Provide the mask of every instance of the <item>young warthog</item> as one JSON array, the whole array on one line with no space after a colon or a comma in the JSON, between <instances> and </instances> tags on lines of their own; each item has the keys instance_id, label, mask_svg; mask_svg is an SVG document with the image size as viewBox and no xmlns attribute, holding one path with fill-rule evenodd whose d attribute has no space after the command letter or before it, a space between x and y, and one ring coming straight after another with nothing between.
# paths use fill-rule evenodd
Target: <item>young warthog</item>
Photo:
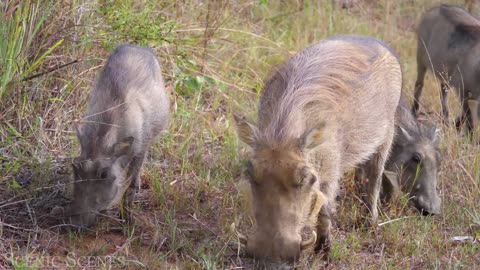
<instances>
[{"instance_id":1,"label":"young warthog","mask_svg":"<svg viewBox=\"0 0 480 270\"><path fill-rule=\"evenodd\" d=\"M417 114L425 76L427 69L433 70L436 77L441 80L441 102L444 121L448 123L449 112L447 106L447 97L450 85L455 88L462 106L462 116L456 120L456 126L460 127L465 122L469 131L473 131L472 113L477 114L478 106L469 106L468 100L479 100L480 92L480 21L461 7L442 5L426 12L423 16L417 30L417 67L418 71L415 86L415 98L412 111Z\"/></svg>"},{"instance_id":2,"label":"young warthog","mask_svg":"<svg viewBox=\"0 0 480 270\"><path fill-rule=\"evenodd\" d=\"M300 251L314 245L317 251L323 250L328 252L331 222L330 214L333 210L340 179L344 172L354 169L356 165L370 158L375 165L368 172L368 193L365 199L374 220L377 216L377 203L383 170L393 138L395 110L399 102L402 78L398 60L387 46L374 38L358 36L336 36L314 44L300 52L284 63L265 84L260 100L257 124L250 123L243 117L235 115L239 138L254 150L245 171L250 181L256 227L256 231L248 237L240 235L241 242L245 244L247 254L257 257L278 257L291 260L299 257ZM317 226L310 239L302 241L300 230Z\"/></svg>"},{"instance_id":3,"label":"young warthog","mask_svg":"<svg viewBox=\"0 0 480 270\"><path fill-rule=\"evenodd\" d=\"M147 150L154 138L167 126L169 111L169 102L162 78L160 66L154 54L150 49L133 45L119 45L108 59L93 90L91 91L87 114L76 126L76 132L81 148L81 155L74 159L73 165L74 185L74 199L69 209L71 223L80 226L88 226L94 223L96 214L100 211L119 203L127 190L126 201L127 206L132 202L134 194L139 185L141 170Z\"/></svg>"},{"instance_id":4,"label":"young warthog","mask_svg":"<svg viewBox=\"0 0 480 270\"><path fill-rule=\"evenodd\" d=\"M407 104L401 98L396 114L396 134L389 159L386 163L382 184L382 198L387 201L402 191L410 195L411 201L418 210L425 214L440 214L441 200L437 192L437 179L441 154L439 150L439 139L436 125L429 125L418 120L413 116ZM364 183L365 177L365 171L359 168L356 174L356 181L360 183Z\"/></svg>"}]
</instances>

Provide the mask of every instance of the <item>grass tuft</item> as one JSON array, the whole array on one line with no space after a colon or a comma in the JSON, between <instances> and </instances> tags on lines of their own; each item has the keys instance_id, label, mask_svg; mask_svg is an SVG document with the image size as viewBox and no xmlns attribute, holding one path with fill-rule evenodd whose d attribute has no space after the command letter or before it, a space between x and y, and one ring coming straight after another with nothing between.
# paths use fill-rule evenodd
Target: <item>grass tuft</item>
<instances>
[{"instance_id":1,"label":"grass tuft","mask_svg":"<svg viewBox=\"0 0 480 270\"><path fill-rule=\"evenodd\" d=\"M61 268L84 268L87 261L99 268L112 269L250 269L254 268L289 269L291 265L259 262L239 254L233 228L245 233L254 225L252 216L247 183L242 181L243 162L248 158L248 149L237 140L232 113L243 113L253 120L263 82L279 63L313 42L335 34L355 34L370 35L382 39L399 54L404 74L404 96L411 102L416 74L415 26L423 12L442 1L360 1L348 8L342 8L337 1L152 1L72 0L59 2L26 0L0 2L0 214L0 268L26 269ZM55 207L69 202L70 161L79 151L71 121L82 116L89 93L100 67L114 47L126 41L151 47L158 56L171 99L172 117L169 128L151 149L143 172L141 192L137 195L134 212L136 223L130 228L120 221L117 208L107 211L95 227L81 234L75 232L63 233L53 214ZM306 254L296 265L296 269L442 269L463 268L480 264L478 243L470 241L451 241L456 236L479 237L480 149L452 127L442 127L442 150L444 154L438 187L443 204L441 216L424 217L409 206L408 197L402 196L382 208L379 228L359 230L356 225L363 206L352 194L353 177L348 173L343 180L344 195L339 202L334 226L332 251L328 265L313 254ZM428 74L421 109L432 113L431 120L440 121L439 84ZM459 113L458 99L451 94L449 100L452 116ZM450 0L450 4L464 5L463 0Z\"/></svg>"}]
</instances>

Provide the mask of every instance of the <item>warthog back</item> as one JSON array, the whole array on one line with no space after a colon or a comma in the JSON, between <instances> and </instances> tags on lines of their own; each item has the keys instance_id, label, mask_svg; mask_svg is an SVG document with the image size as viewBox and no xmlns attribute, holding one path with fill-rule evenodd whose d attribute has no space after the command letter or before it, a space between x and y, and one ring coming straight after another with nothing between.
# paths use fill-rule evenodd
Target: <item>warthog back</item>
<instances>
[{"instance_id":1,"label":"warthog back","mask_svg":"<svg viewBox=\"0 0 480 270\"><path fill-rule=\"evenodd\" d=\"M448 123L449 112L447 105L448 92L451 86L457 91L462 107L462 115L456 122L457 127L466 122L468 130L472 131L474 125L471 112L477 115L478 105L470 106L468 100L479 100L480 96L480 20L468 13L465 9L456 6L442 5L426 12L423 16L417 30L417 66L418 72L415 87L415 98L413 106L414 115L418 112L420 99L427 69L432 70L441 83L441 101L444 121Z\"/></svg>"},{"instance_id":2,"label":"warthog back","mask_svg":"<svg viewBox=\"0 0 480 270\"><path fill-rule=\"evenodd\" d=\"M76 126L77 135L81 148L81 155L74 160L73 164L74 186L74 199L69 210L71 222L76 225L87 226L94 223L96 214L100 211L119 203L127 190L126 205L130 204L136 189L138 188L141 169L147 151L153 139L163 130L167 127L169 112L169 102L162 77L160 65L151 49L125 44L117 47L107 61L91 93L86 115L82 118Z\"/></svg>"}]
</instances>

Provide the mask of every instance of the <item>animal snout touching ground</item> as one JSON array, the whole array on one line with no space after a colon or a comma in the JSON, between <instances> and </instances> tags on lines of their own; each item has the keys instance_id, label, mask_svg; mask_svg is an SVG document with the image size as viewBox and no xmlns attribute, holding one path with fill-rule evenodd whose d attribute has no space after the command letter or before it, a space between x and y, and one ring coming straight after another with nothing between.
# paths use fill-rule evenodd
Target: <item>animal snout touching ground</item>
<instances>
[{"instance_id":1,"label":"animal snout touching ground","mask_svg":"<svg viewBox=\"0 0 480 270\"><path fill-rule=\"evenodd\" d=\"M330 249L332 216L334 212L340 177L368 157L372 157L366 176L371 179L367 186L366 204L372 221L377 218L377 202L380 191L382 174L388 153L393 140L395 109L399 103L401 83L401 73L398 60L386 45L373 38L358 36L337 36L313 44L283 63L265 83L260 99L257 123L251 122L241 115L234 114L238 136L251 150L250 160L245 167L245 175L249 182L256 230L252 235L242 238L247 253L256 257L274 257L294 261L302 251L312 247L316 252L328 253ZM308 240L302 240L300 233L304 227L315 228ZM370 113L373 109L377 118L373 120ZM370 132L358 132L359 128Z\"/></svg>"},{"instance_id":2,"label":"animal snout touching ground","mask_svg":"<svg viewBox=\"0 0 480 270\"><path fill-rule=\"evenodd\" d=\"M440 142L440 130L435 123L425 120L421 120L412 114L407 103L402 98L400 101L396 111L396 133L391 150L390 156L385 165L384 175L382 179L382 198L387 202L402 193L406 194L414 206L423 214L440 214L441 200L437 192L438 178L441 162L442 154L439 148ZM361 167L356 174L356 182L361 184L365 176L365 171Z\"/></svg>"},{"instance_id":3,"label":"animal snout touching ground","mask_svg":"<svg viewBox=\"0 0 480 270\"><path fill-rule=\"evenodd\" d=\"M68 225L69 224L73 225L74 227L79 229L86 228L92 225L96 222L97 216L100 213L94 212L79 212L75 206L70 206L72 207L65 209L68 211L66 212L68 216L66 221ZM67 229L71 229L69 226Z\"/></svg>"},{"instance_id":4,"label":"animal snout touching ground","mask_svg":"<svg viewBox=\"0 0 480 270\"><path fill-rule=\"evenodd\" d=\"M257 156L247 163L245 170L245 175L249 183L253 201L254 215L256 222L256 231L246 237L241 235L240 239L245 248L247 254L256 258L278 258L293 261L299 258L300 252L316 244L316 232L312 232L309 240L303 240L300 233L304 225L314 223L318 213L326 201L325 197L318 188L318 177L312 167L304 163L301 157L301 153L296 146L289 151L279 151L266 148L259 151ZM239 128L246 124L243 118L236 117ZM281 165L279 168L276 164Z\"/></svg>"},{"instance_id":5,"label":"animal snout touching ground","mask_svg":"<svg viewBox=\"0 0 480 270\"><path fill-rule=\"evenodd\" d=\"M246 253L250 256L259 258L268 257L277 257L291 261L298 259L300 254L301 248L301 235L282 235L278 232L270 233L256 232L247 238L245 249Z\"/></svg>"},{"instance_id":6,"label":"animal snout touching ground","mask_svg":"<svg viewBox=\"0 0 480 270\"><path fill-rule=\"evenodd\" d=\"M436 194L421 194L415 195L417 194L413 193L412 200L415 206L418 210L418 211L424 215L437 215L441 214L441 198Z\"/></svg>"},{"instance_id":7,"label":"animal snout touching ground","mask_svg":"<svg viewBox=\"0 0 480 270\"><path fill-rule=\"evenodd\" d=\"M256 258L279 258L284 260L293 262L299 259L302 251L309 249L315 246L317 239L317 233L312 229L307 239L305 241L299 233L284 232L275 230L265 232L261 231L257 231L248 236L239 233L238 236L244 250L248 256Z\"/></svg>"},{"instance_id":8,"label":"animal snout touching ground","mask_svg":"<svg viewBox=\"0 0 480 270\"><path fill-rule=\"evenodd\" d=\"M186 0L85 1L0 0L0 269L190 269L269 270L372 269L480 269L480 144L476 144L480 134L480 0Z\"/></svg>"},{"instance_id":9,"label":"animal snout touching ground","mask_svg":"<svg viewBox=\"0 0 480 270\"><path fill-rule=\"evenodd\" d=\"M73 173L73 201L69 207L67 221L76 226L86 227L94 224L96 215L101 211L117 205L123 201L127 222L132 222L129 212L136 192L139 188L140 175L146 154L150 145L155 137L166 128L168 121L169 103L161 74L160 65L152 51L147 48L134 45L124 44L117 47L108 59L102 70L95 86L91 92L86 116L75 122L75 128L81 151L80 156L76 157L72 163Z\"/></svg>"}]
</instances>

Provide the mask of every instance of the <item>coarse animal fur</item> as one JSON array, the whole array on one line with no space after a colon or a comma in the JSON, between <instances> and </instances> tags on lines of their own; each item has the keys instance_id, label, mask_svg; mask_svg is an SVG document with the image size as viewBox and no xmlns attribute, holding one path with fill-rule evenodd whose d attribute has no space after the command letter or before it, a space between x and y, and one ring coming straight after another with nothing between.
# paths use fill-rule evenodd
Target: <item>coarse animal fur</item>
<instances>
[{"instance_id":1,"label":"coarse animal fur","mask_svg":"<svg viewBox=\"0 0 480 270\"><path fill-rule=\"evenodd\" d=\"M462 115L455 121L458 128L466 122L468 131L472 132L476 123L472 123L479 113L477 103L467 102L471 100L479 101L480 95L480 20L469 13L461 7L447 5L443 5L431 9L424 14L418 27L417 32L417 77L415 85L415 98L412 110L417 115L420 105L420 99L424 83L424 79L427 69L432 70L434 74L441 82L441 103L444 122L448 124L449 112L447 105L448 90L452 87L456 90L462 107Z\"/></svg>"},{"instance_id":2,"label":"coarse animal fur","mask_svg":"<svg viewBox=\"0 0 480 270\"><path fill-rule=\"evenodd\" d=\"M408 105L401 98L397 111L395 120L396 130L392 151L386 163L382 184L382 200L388 201L402 192L409 195L409 199L416 208L423 214L440 214L441 210L441 200L437 191L437 181L441 158L441 153L439 147L440 139L437 125L414 117L411 112ZM356 180L360 187L360 192L364 192L362 183L365 183L365 172L361 166L357 171L355 176Z\"/></svg>"},{"instance_id":3,"label":"coarse animal fur","mask_svg":"<svg viewBox=\"0 0 480 270\"><path fill-rule=\"evenodd\" d=\"M169 114L169 102L162 77L160 65L152 51L148 48L126 44L117 47L107 61L94 88L91 92L86 116L82 118L76 126L76 132L81 148L81 155L73 160L74 189L74 199L69 209L71 223L78 226L89 226L95 222L95 218L99 212L119 203L126 193L125 203L128 207L132 202L135 191L139 185L141 169L148 149L154 138L167 127Z\"/></svg>"},{"instance_id":4,"label":"coarse animal fur","mask_svg":"<svg viewBox=\"0 0 480 270\"><path fill-rule=\"evenodd\" d=\"M393 139L395 110L399 102L402 78L399 62L394 53L385 44L374 38L359 36L336 36L313 44L295 55L280 66L265 84L260 99L257 123L251 123L242 116L235 116L239 138L253 150L245 173L250 180L256 229L254 233L244 240L247 253L256 257L278 257L289 260L298 258L300 251L315 243L316 249L328 252L330 235L331 219L340 179L344 173L351 170L364 161L371 160L372 165L367 173L369 177L368 194L364 198L373 221L378 216L377 205L384 165ZM299 232L305 227L316 228L312 238L303 242Z\"/></svg>"}]
</instances>

